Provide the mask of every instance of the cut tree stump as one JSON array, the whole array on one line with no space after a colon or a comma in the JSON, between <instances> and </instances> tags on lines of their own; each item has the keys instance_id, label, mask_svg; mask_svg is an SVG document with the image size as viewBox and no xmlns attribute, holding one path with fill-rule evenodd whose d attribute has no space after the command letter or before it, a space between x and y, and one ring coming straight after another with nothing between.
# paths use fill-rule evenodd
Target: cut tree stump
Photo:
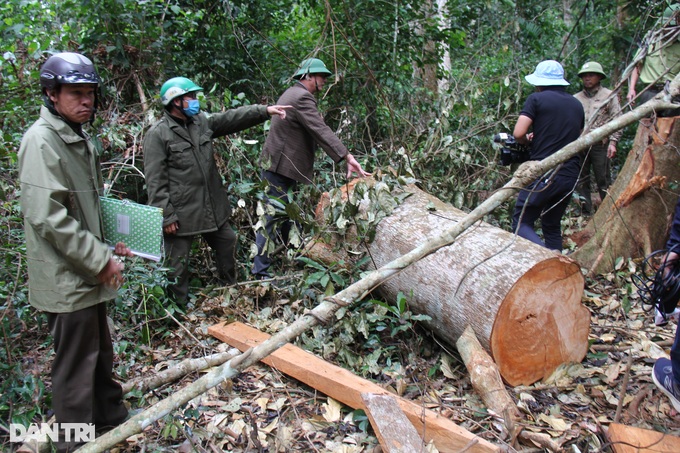
<instances>
[{"instance_id":1,"label":"cut tree stump","mask_svg":"<svg viewBox=\"0 0 680 453\"><path fill-rule=\"evenodd\" d=\"M612 449L614 453L663 453L680 452L680 438L655 431L613 423L607 428L607 435Z\"/></svg>"},{"instance_id":2,"label":"cut tree stump","mask_svg":"<svg viewBox=\"0 0 680 453\"><path fill-rule=\"evenodd\" d=\"M496 446L459 426L442 416L413 402L392 394L378 385L359 377L344 369L329 363L291 344L286 344L261 361L268 365L318 390L328 396L354 409L367 410L360 394L367 393L393 396L411 423L426 442L433 441L439 452L451 452L464 451L472 453L492 452L497 453L501 450ZM268 339L269 335L238 322L227 324L219 324L209 327L208 333L230 345L244 351L256 346Z\"/></svg>"},{"instance_id":3,"label":"cut tree stump","mask_svg":"<svg viewBox=\"0 0 680 453\"><path fill-rule=\"evenodd\" d=\"M361 396L366 409L366 413L377 436L383 451L386 453L416 453L425 451L425 445L422 438L418 434L415 429L399 406L397 402L393 396L385 395L378 395L370 393L362 393Z\"/></svg>"},{"instance_id":4,"label":"cut tree stump","mask_svg":"<svg viewBox=\"0 0 680 453\"><path fill-rule=\"evenodd\" d=\"M590 313L581 303L584 286L584 278L578 265L571 259L487 223L479 222L458 237L452 245L442 248L405 269L395 277L384 282L377 290L387 301L395 301L399 292L405 295L412 311L430 316L432 321L423 321L437 336L454 346L466 326L471 325L484 349L489 351L505 381L511 385L529 385L548 376L561 364L581 361L587 353ZM379 268L450 228L452 224L465 216L463 212L412 185L405 189L413 194L378 224L374 241L368 245L371 267ZM342 245L346 247L352 238L343 238ZM308 250L308 256L315 258Z\"/></svg>"},{"instance_id":5,"label":"cut tree stump","mask_svg":"<svg viewBox=\"0 0 680 453\"><path fill-rule=\"evenodd\" d=\"M570 256L592 275L605 274L614 271L617 258L640 258L664 247L668 234L670 224L678 198L677 187L680 182L680 166L678 162L678 149L680 145L680 128L676 123L677 117L653 119L646 118L640 121L634 143L620 172L595 214L583 230L569 236L577 244L577 250Z\"/></svg>"}]
</instances>

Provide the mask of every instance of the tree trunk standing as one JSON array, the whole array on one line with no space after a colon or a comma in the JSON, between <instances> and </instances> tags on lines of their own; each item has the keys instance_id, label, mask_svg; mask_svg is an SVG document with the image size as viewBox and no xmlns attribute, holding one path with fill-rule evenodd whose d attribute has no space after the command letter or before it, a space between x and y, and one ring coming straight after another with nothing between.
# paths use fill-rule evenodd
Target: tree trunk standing
<instances>
[{"instance_id":1,"label":"tree trunk standing","mask_svg":"<svg viewBox=\"0 0 680 453\"><path fill-rule=\"evenodd\" d=\"M621 37L625 24L631 23L628 17L628 0L616 0L616 33ZM629 43L620 39L614 39L614 62L618 61L623 63L624 67L633 55L629 55ZM611 77L610 78L612 87L621 80L622 72L622 67L615 63L610 70ZM626 93L623 89L622 92Z\"/></svg>"},{"instance_id":2,"label":"tree trunk standing","mask_svg":"<svg viewBox=\"0 0 680 453\"><path fill-rule=\"evenodd\" d=\"M421 87L426 90L422 95L429 97L432 103L436 102L439 96L439 81L437 77L437 51L435 42L428 38L423 45L422 53L420 57L421 64L413 62L413 79L415 87ZM427 129L428 124L432 118L432 115L419 113L413 118L413 122L418 125L418 130L422 131ZM426 18L431 19L436 10L432 0L425 0L419 7ZM413 26L413 33L421 37L429 35L419 20Z\"/></svg>"},{"instance_id":3,"label":"tree trunk standing","mask_svg":"<svg viewBox=\"0 0 680 453\"><path fill-rule=\"evenodd\" d=\"M439 63L439 67L443 75L438 82L438 92L440 95L449 91L449 79L451 72L451 57L448 42L443 41L439 43L443 51L441 59ZM446 0L436 0L437 9L438 27L440 31L444 31L450 27L449 13Z\"/></svg>"},{"instance_id":4,"label":"tree trunk standing","mask_svg":"<svg viewBox=\"0 0 680 453\"><path fill-rule=\"evenodd\" d=\"M491 353L504 379L511 385L530 384L550 375L557 366L563 363L582 360L586 353L590 319L589 311L581 305L584 280L577 265L569 259L496 227L480 222L461 235L456 242L417 262L380 286L377 291L388 300L395 300L399 291L405 294L413 311L429 315L433 319L425 323L438 336L453 346L469 324L477 333L480 343ZM413 193L394 212L379 223L374 240L368 247L373 264L378 268L407 253L416 246L448 229L464 217L464 213L414 187L408 189Z\"/></svg>"},{"instance_id":5,"label":"tree trunk standing","mask_svg":"<svg viewBox=\"0 0 680 453\"><path fill-rule=\"evenodd\" d=\"M667 237L669 222L673 215L678 196L676 188L680 180L679 150L680 144L680 127L674 127L676 117L652 120L647 118L640 121L634 144L614 184L610 187L608 195L584 230L575 234L571 238L579 248L570 256L592 275L608 273L614 269L617 258L639 258L663 247Z\"/></svg>"}]
</instances>

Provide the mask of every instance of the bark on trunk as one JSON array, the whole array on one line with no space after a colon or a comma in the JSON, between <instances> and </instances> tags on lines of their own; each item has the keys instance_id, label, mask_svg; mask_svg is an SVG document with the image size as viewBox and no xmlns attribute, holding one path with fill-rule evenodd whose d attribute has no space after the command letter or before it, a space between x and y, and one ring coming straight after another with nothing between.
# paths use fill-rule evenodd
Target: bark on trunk
<instances>
[{"instance_id":1,"label":"bark on trunk","mask_svg":"<svg viewBox=\"0 0 680 453\"><path fill-rule=\"evenodd\" d=\"M516 422L520 416L519 410L504 386L497 365L482 347L473 329L468 326L458 340L456 346L469 374L474 389L481 397L486 407L502 417L505 427L510 438L514 438Z\"/></svg>"},{"instance_id":2,"label":"bark on trunk","mask_svg":"<svg viewBox=\"0 0 680 453\"><path fill-rule=\"evenodd\" d=\"M613 271L618 258L639 258L663 247L667 237L669 224L678 198L677 187L680 180L680 167L678 163L678 151L680 144L680 127L675 126L675 118L644 119L640 121L634 144L621 171L614 184L586 228L571 237L579 248L570 256L588 271L589 275L604 274Z\"/></svg>"},{"instance_id":3,"label":"bark on trunk","mask_svg":"<svg viewBox=\"0 0 680 453\"><path fill-rule=\"evenodd\" d=\"M395 300L399 291L406 295L413 311L429 315L432 319L425 324L441 338L453 346L469 324L477 334L480 342L491 354L498 366L502 376L510 385L531 384L551 374L557 366L566 362L581 361L586 354L590 319L589 311L581 304L584 279L577 264L565 257L486 223L479 222L449 246L444 247L404 270L396 278L387 280L377 290L388 300ZM437 236L464 217L464 213L414 187L408 187L413 194L378 225L375 239L368 247L374 265L379 268L412 250L415 246Z\"/></svg>"}]
</instances>

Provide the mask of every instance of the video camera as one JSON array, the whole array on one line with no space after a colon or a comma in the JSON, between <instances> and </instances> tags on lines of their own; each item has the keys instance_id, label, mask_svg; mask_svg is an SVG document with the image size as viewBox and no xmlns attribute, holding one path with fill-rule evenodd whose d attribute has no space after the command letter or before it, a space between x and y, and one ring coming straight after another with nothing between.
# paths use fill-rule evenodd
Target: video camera
<instances>
[{"instance_id":1,"label":"video camera","mask_svg":"<svg viewBox=\"0 0 680 453\"><path fill-rule=\"evenodd\" d=\"M505 133L498 133L493 136L494 143L498 143L501 145L500 156L500 163L505 166L508 166L514 163L521 163L529 160L530 154L530 146L520 145L512 135Z\"/></svg>"}]
</instances>

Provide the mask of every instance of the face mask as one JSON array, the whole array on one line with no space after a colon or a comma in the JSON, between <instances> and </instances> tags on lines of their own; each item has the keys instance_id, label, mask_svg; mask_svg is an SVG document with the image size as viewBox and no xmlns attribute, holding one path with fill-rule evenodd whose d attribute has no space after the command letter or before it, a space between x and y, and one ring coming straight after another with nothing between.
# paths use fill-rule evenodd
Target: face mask
<instances>
[{"instance_id":1,"label":"face mask","mask_svg":"<svg viewBox=\"0 0 680 453\"><path fill-rule=\"evenodd\" d=\"M186 116L191 117L199 113L200 107L199 101L195 99L188 99L187 102L188 107L183 109L183 111Z\"/></svg>"}]
</instances>

